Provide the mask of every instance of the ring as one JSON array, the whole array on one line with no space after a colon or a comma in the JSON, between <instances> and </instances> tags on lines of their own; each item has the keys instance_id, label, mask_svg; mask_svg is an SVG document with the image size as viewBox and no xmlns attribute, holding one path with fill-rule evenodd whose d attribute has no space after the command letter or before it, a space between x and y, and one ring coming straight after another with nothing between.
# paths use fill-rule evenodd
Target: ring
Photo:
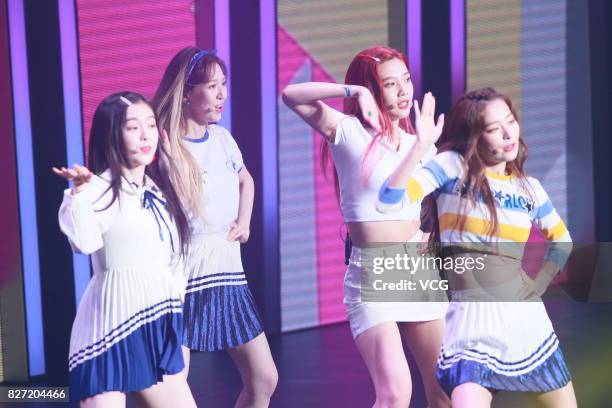
<instances>
[{"instance_id":1,"label":"ring","mask_svg":"<svg viewBox=\"0 0 612 408\"><path fill-rule=\"evenodd\" d=\"M372 111L368 111L367 113L368 117L371 117L372 115Z\"/></svg>"}]
</instances>

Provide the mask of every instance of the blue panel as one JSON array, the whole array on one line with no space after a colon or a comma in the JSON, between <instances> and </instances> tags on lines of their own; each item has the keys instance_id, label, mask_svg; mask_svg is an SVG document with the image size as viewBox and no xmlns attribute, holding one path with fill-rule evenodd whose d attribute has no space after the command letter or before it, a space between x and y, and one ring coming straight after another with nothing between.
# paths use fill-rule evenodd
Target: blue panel
<instances>
[{"instance_id":1,"label":"blue panel","mask_svg":"<svg viewBox=\"0 0 612 408\"><path fill-rule=\"evenodd\" d=\"M63 89L66 132L67 166L76 163L83 164L85 160L84 154L81 103L80 96L81 92L79 78L79 64L78 59L76 19L74 1L60 1L58 5L59 10ZM91 275L89 256L73 253L73 266L75 290L75 304L77 308Z\"/></svg>"},{"instance_id":2,"label":"blue panel","mask_svg":"<svg viewBox=\"0 0 612 408\"><path fill-rule=\"evenodd\" d=\"M41 297L37 223L36 210L36 199L31 130L27 56L24 5L22 0L13 0L8 2L11 66L13 93L14 120L17 161L19 205L21 232L23 276L24 286L29 367L31 376L45 374L44 335L43 331Z\"/></svg>"}]
</instances>

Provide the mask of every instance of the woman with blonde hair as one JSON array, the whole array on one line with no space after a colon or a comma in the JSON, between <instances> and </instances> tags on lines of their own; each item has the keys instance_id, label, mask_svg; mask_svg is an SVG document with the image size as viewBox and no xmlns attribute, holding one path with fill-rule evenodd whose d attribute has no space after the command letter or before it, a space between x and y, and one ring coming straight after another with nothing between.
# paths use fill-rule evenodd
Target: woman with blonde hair
<instances>
[{"instance_id":1,"label":"woman with blonde hair","mask_svg":"<svg viewBox=\"0 0 612 408\"><path fill-rule=\"evenodd\" d=\"M185 328L183 340L187 374L189 359L188 349L202 351L227 350L239 369L244 386L236 402L237 407L266 407L276 386L278 375L270 350L241 262L240 245L248 240L254 193L254 182L244 163L240 149L228 130L216 124L220 120L227 95L226 81L227 71L225 64L214 52L187 46L176 54L167 67L153 101L159 117L159 126L167 132L169 137L165 142L171 158L166 164L172 181L184 205L190 213L191 247L186 262L187 286L184 310Z\"/></svg>"}]
</instances>

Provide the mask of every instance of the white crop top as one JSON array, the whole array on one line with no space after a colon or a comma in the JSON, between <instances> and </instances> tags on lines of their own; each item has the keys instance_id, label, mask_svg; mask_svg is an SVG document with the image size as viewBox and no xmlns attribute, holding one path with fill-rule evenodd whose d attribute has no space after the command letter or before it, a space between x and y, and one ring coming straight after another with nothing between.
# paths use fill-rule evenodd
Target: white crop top
<instances>
[{"instance_id":1,"label":"white crop top","mask_svg":"<svg viewBox=\"0 0 612 408\"><path fill-rule=\"evenodd\" d=\"M367 163L364 163L364 156L372 140L372 136L356 117L343 115L338 120L334 142L330 144L335 167L338 174L340 193L340 208L345 222L381 221L394 220L411 220L420 219L421 201L413 203L404 203L400 211L383 214L377 210L379 189L400 163L416 141L416 136L408 134L400 128L400 143L397 151L381 140L373 146L368 155ZM436 149L433 145L416 168L418 168L436 154Z\"/></svg>"}]
</instances>

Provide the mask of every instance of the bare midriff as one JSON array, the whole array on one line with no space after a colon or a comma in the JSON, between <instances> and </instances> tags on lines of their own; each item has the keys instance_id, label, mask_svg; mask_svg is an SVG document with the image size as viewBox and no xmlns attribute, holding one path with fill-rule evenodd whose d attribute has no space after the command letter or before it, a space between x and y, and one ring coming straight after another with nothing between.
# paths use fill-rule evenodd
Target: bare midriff
<instances>
[{"instance_id":1,"label":"bare midriff","mask_svg":"<svg viewBox=\"0 0 612 408\"><path fill-rule=\"evenodd\" d=\"M378 221L356 222L348 222L347 226L353 245L358 247L362 247L366 244L373 243L394 242L394 243L410 241L418 231L420 226L420 220L404 221L392 220L394 221Z\"/></svg>"}]
</instances>

